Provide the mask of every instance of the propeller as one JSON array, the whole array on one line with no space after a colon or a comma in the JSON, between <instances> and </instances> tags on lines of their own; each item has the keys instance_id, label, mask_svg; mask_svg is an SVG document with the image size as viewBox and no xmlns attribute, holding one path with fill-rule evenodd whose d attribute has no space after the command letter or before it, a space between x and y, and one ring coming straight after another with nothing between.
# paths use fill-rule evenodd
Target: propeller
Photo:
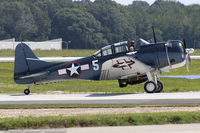
<instances>
[{"instance_id":1,"label":"propeller","mask_svg":"<svg viewBox=\"0 0 200 133\"><path fill-rule=\"evenodd\" d=\"M152 26L153 33L154 41L155 45L157 42L155 33L154 26Z\"/></svg>"},{"instance_id":2,"label":"propeller","mask_svg":"<svg viewBox=\"0 0 200 133\"><path fill-rule=\"evenodd\" d=\"M186 66L188 73L189 71L189 63L191 63L191 59L189 53L190 53L188 49L187 51L187 46L184 36L184 34L182 34L183 45L185 56L186 54Z\"/></svg>"},{"instance_id":3,"label":"propeller","mask_svg":"<svg viewBox=\"0 0 200 133\"><path fill-rule=\"evenodd\" d=\"M165 44L165 48L167 59L169 67L172 68L172 67L169 57L168 53L168 49L166 45L167 45L169 44Z\"/></svg>"},{"instance_id":4,"label":"propeller","mask_svg":"<svg viewBox=\"0 0 200 133\"><path fill-rule=\"evenodd\" d=\"M157 44L156 36L155 33L154 26L152 26L152 28L154 40L155 45L153 46L155 46L155 50L156 62L156 69L159 70L159 65L160 63L158 57L159 56L158 53L158 48L156 44Z\"/></svg>"},{"instance_id":5,"label":"propeller","mask_svg":"<svg viewBox=\"0 0 200 133\"><path fill-rule=\"evenodd\" d=\"M184 34L182 34L182 38L183 42L184 53L187 54L186 49L186 42L184 36Z\"/></svg>"},{"instance_id":6,"label":"propeller","mask_svg":"<svg viewBox=\"0 0 200 133\"><path fill-rule=\"evenodd\" d=\"M189 54L186 54L186 66L188 73L189 71Z\"/></svg>"}]
</instances>

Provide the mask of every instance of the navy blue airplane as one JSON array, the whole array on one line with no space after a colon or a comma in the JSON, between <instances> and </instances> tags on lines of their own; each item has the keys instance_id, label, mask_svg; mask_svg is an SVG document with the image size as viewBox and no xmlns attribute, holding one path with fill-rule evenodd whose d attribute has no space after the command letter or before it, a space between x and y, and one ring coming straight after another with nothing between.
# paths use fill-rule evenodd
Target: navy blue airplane
<instances>
[{"instance_id":1,"label":"navy blue airplane","mask_svg":"<svg viewBox=\"0 0 200 133\"><path fill-rule=\"evenodd\" d=\"M71 80L118 80L120 87L125 87L128 85L133 85L145 82L144 86L144 90L148 93L160 93L163 89L163 85L159 78L157 73L180 67L184 65L189 60L189 56L186 50L185 40L182 41L178 40L170 40L166 42L157 42L154 36L155 43L150 44L144 41L143 45L141 45L139 49L130 52L128 48L127 41L121 42L106 46L102 48L91 56L86 57L76 60L69 62L58 63L46 62L38 59L31 49L24 43L18 44L15 51L14 81L18 84L26 84L28 88L23 91L27 96L30 92L29 88L33 85L45 83L62 81Z\"/></svg>"}]
</instances>

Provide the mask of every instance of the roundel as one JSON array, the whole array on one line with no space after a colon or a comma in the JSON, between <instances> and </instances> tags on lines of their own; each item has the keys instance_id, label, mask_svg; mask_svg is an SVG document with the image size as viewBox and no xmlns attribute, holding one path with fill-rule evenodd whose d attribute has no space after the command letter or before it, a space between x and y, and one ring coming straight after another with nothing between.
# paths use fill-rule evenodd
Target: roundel
<instances>
[{"instance_id":1,"label":"roundel","mask_svg":"<svg viewBox=\"0 0 200 133\"><path fill-rule=\"evenodd\" d=\"M71 77L75 77L80 75L81 71L81 68L79 63L74 62L72 63L68 65L67 64L66 70L67 74Z\"/></svg>"}]
</instances>

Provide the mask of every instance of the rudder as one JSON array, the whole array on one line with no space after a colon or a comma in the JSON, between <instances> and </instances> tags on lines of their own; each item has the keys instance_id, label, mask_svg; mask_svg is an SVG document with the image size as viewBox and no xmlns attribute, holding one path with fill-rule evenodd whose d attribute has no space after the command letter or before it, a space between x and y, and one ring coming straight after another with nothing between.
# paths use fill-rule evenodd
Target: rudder
<instances>
[{"instance_id":1,"label":"rudder","mask_svg":"<svg viewBox=\"0 0 200 133\"><path fill-rule=\"evenodd\" d=\"M43 61L38 59L38 58L28 46L24 43L19 43L21 44L18 44L15 50L15 55L14 72L14 79L16 83L25 83L20 81L19 82L19 78L25 76L36 73L43 71L49 67L56 65L58 63L52 63ZM31 82L33 82L33 80L28 80Z\"/></svg>"},{"instance_id":2,"label":"rudder","mask_svg":"<svg viewBox=\"0 0 200 133\"><path fill-rule=\"evenodd\" d=\"M14 72L14 76L21 75L25 75L25 73L30 72L30 70L28 62L26 59L27 58L31 58L38 59L34 53L32 51L26 44L22 43L18 44L15 50L15 57Z\"/></svg>"}]
</instances>

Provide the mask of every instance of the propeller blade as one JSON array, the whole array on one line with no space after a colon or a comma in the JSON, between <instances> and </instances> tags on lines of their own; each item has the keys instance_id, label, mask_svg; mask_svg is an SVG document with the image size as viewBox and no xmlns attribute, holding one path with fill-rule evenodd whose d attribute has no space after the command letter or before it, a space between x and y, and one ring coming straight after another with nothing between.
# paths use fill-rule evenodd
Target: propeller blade
<instances>
[{"instance_id":1,"label":"propeller blade","mask_svg":"<svg viewBox=\"0 0 200 133\"><path fill-rule=\"evenodd\" d=\"M156 37L154 29L154 26L152 26L153 34L155 45L157 42Z\"/></svg>"},{"instance_id":2,"label":"propeller blade","mask_svg":"<svg viewBox=\"0 0 200 133\"><path fill-rule=\"evenodd\" d=\"M186 45L187 47L186 42L184 36L184 34L182 34L183 46L185 54L186 54Z\"/></svg>"},{"instance_id":3,"label":"propeller blade","mask_svg":"<svg viewBox=\"0 0 200 133\"><path fill-rule=\"evenodd\" d=\"M191 65L191 58L189 54L188 55L189 62Z\"/></svg>"},{"instance_id":4,"label":"propeller blade","mask_svg":"<svg viewBox=\"0 0 200 133\"><path fill-rule=\"evenodd\" d=\"M169 67L172 68L172 67L168 54L167 55L167 59Z\"/></svg>"},{"instance_id":5,"label":"propeller blade","mask_svg":"<svg viewBox=\"0 0 200 133\"><path fill-rule=\"evenodd\" d=\"M191 59L189 53L185 56L187 56L186 61L186 65L188 73L189 71L189 64L191 64Z\"/></svg>"},{"instance_id":6,"label":"propeller blade","mask_svg":"<svg viewBox=\"0 0 200 133\"><path fill-rule=\"evenodd\" d=\"M190 57L188 53L186 56L186 66L188 73L189 71L189 63Z\"/></svg>"},{"instance_id":7,"label":"propeller blade","mask_svg":"<svg viewBox=\"0 0 200 133\"><path fill-rule=\"evenodd\" d=\"M168 51L167 44L165 44L165 48L167 59L169 67L172 68L171 63L169 57Z\"/></svg>"},{"instance_id":8,"label":"propeller blade","mask_svg":"<svg viewBox=\"0 0 200 133\"><path fill-rule=\"evenodd\" d=\"M156 38L155 31L154 30L154 26L152 26L153 34L155 44L155 48L156 60L155 58L156 62L156 69L159 70L159 65L160 63L158 57L159 56L158 53L158 48L156 44L157 43Z\"/></svg>"},{"instance_id":9,"label":"propeller blade","mask_svg":"<svg viewBox=\"0 0 200 133\"><path fill-rule=\"evenodd\" d=\"M184 52L186 55L186 66L188 73L189 71L189 63L191 63L191 59L189 54L189 50L188 52L186 48L187 48L187 46L186 41L184 37L184 32L182 35L183 44Z\"/></svg>"}]
</instances>

